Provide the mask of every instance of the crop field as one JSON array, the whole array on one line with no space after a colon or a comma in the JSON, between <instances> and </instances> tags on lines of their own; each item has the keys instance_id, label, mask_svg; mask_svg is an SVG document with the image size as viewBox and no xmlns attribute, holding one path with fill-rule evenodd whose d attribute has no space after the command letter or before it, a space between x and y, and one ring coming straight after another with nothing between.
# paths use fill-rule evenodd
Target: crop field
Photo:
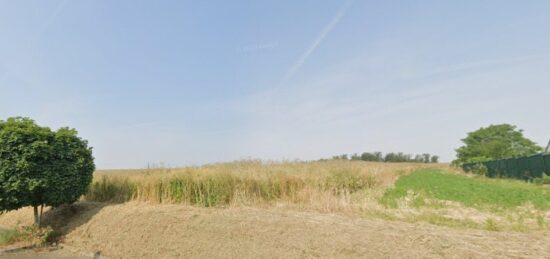
<instances>
[{"instance_id":1,"label":"crop field","mask_svg":"<svg viewBox=\"0 0 550 259\"><path fill-rule=\"evenodd\" d=\"M245 161L184 168L164 168L98 171L87 194L77 204L47 210L44 220L71 248L84 251L101 251L110 258L187 257L328 257L399 256L406 253L414 257L462 256L469 257L499 256L538 257L550 257L549 241L550 217L550 188L516 180L492 179L463 173L445 164L394 163L330 160L314 162L273 162ZM26 208L0 216L0 226L10 227L32 223L32 209ZM386 243L400 243L399 247L389 249ZM0 242L3 235L0 229Z\"/></svg>"}]
</instances>

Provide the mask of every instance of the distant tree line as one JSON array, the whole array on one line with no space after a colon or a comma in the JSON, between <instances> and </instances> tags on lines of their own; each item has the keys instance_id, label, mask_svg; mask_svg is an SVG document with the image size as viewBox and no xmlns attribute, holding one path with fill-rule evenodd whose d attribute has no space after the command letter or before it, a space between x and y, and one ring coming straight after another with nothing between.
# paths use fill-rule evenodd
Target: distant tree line
<instances>
[{"instance_id":1,"label":"distant tree line","mask_svg":"<svg viewBox=\"0 0 550 259\"><path fill-rule=\"evenodd\" d=\"M422 163L439 163L439 156L427 153L414 155L408 154L402 152L394 153L393 152L384 154L381 152L365 152L361 154L354 153L350 155L346 154L339 155L331 157L334 160L356 160L376 162L399 162Z\"/></svg>"}]
</instances>

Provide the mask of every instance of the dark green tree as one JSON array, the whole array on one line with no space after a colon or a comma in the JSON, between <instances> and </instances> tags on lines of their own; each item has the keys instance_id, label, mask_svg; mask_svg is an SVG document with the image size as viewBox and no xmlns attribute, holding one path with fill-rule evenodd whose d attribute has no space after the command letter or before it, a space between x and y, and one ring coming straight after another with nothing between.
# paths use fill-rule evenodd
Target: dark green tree
<instances>
[{"instance_id":1,"label":"dark green tree","mask_svg":"<svg viewBox=\"0 0 550 259\"><path fill-rule=\"evenodd\" d=\"M351 155L351 160L361 160L361 156L360 156L356 153L355 153Z\"/></svg>"},{"instance_id":2,"label":"dark green tree","mask_svg":"<svg viewBox=\"0 0 550 259\"><path fill-rule=\"evenodd\" d=\"M523 131L512 125L508 124L501 124L497 125L491 125L485 128L481 128L473 132L468 133L467 137L462 140L465 145L457 149L457 159L452 163L457 164L472 162L478 162L497 159L511 158L516 157L532 155L542 151L541 147L532 141L523 136Z\"/></svg>"},{"instance_id":3,"label":"dark green tree","mask_svg":"<svg viewBox=\"0 0 550 259\"><path fill-rule=\"evenodd\" d=\"M439 161L439 156L435 155L431 157L431 163L438 163Z\"/></svg>"},{"instance_id":4,"label":"dark green tree","mask_svg":"<svg viewBox=\"0 0 550 259\"><path fill-rule=\"evenodd\" d=\"M413 160L413 162L423 163L422 162L424 161L424 157L422 155L416 154Z\"/></svg>"},{"instance_id":5,"label":"dark green tree","mask_svg":"<svg viewBox=\"0 0 550 259\"><path fill-rule=\"evenodd\" d=\"M431 155L428 153L423 153L425 154L422 154L424 164L425 163L429 163L430 161Z\"/></svg>"},{"instance_id":6,"label":"dark green tree","mask_svg":"<svg viewBox=\"0 0 550 259\"><path fill-rule=\"evenodd\" d=\"M365 161L376 162L374 161L379 161L377 156L375 154L367 152L365 152L361 154L361 160Z\"/></svg>"},{"instance_id":7,"label":"dark green tree","mask_svg":"<svg viewBox=\"0 0 550 259\"><path fill-rule=\"evenodd\" d=\"M382 152L377 151L372 154L376 157L376 158L375 162L376 161L382 162L384 160Z\"/></svg>"},{"instance_id":8,"label":"dark green tree","mask_svg":"<svg viewBox=\"0 0 550 259\"><path fill-rule=\"evenodd\" d=\"M0 121L0 212L13 210L28 206L32 206L34 210L35 225L40 225L43 207L48 206L56 207L63 204L69 204L78 200L85 192L91 182L95 166L93 161L92 150L86 141L78 137L76 129L62 128L54 132L50 128L38 126L32 119L18 117Z\"/></svg>"}]
</instances>

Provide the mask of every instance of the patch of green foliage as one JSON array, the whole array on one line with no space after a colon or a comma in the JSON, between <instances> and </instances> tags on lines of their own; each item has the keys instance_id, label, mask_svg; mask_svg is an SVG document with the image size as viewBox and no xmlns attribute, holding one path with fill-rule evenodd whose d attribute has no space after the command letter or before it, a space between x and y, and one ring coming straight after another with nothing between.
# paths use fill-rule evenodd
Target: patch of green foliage
<instances>
[{"instance_id":1,"label":"patch of green foliage","mask_svg":"<svg viewBox=\"0 0 550 259\"><path fill-rule=\"evenodd\" d=\"M12 244L18 242L24 242L36 247L42 246L53 240L54 236L54 232L51 227L39 227L35 225L29 226L21 226L14 229L0 229L0 245L7 245Z\"/></svg>"},{"instance_id":2,"label":"patch of green foliage","mask_svg":"<svg viewBox=\"0 0 550 259\"><path fill-rule=\"evenodd\" d=\"M541 178L537 178L532 181L536 184L542 185L546 184L550 184L550 175L549 175L545 173L544 172Z\"/></svg>"},{"instance_id":3,"label":"patch of green foliage","mask_svg":"<svg viewBox=\"0 0 550 259\"><path fill-rule=\"evenodd\" d=\"M441 170L425 169L411 173L413 174L400 177L396 183L394 188L388 190L381 199L381 203L389 207L397 207L397 201L406 196L409 191L416 193L420 193L425 197L431 199L459 202L466 206L481 209L486 209L493 210L514 208L520 206L530 203L538 209L550 209L550 189L535 185L518 181L498 179L491 179L480 177L470 177L449 173Z\"/></svg>"},{"instance_id":4,"label":"patch of green foliage","mask_svg":"<svg viewBox=\"0 0 550 259\"><path fill-rule=\"evenodd\" d=\"M136 188L135 183L130 182L128 179L110 178L105 176L101 176L98 180L93 181L93 182L88 189L88 191L85 196L86 199L89 200L101 202L124 202L128 201L132 199L136 192Z\"/></svg>"},{"instance_id":5,"label":"patch of green foliage","mask_svg":"<svg viewBox=\"0 0 550 259\"><path fill-rule=\"evenodd\" d=\"M532 155L542 151L542 148L534 142L528 139L523 136L523 131L512 125L506 124L501 124L497 125L491 125L485 128L481 128L468 134L466 138L462 139L465 145L457 149L457 159L452 163L458 164L484 161Z\"/></svg>"},{"instance_id":6,"label":"patch of green foliage","mask_svg":"<svg viewBox=\"0 0 550 259\"><path fill-rule=\"evenodd\" d=\"M426 222L434 225L443 226L461 229L467 228L482 229L486 229L486 226L478 224L473 221L469 219L455 219L443 216L435 213L429 212L424 212L420 214L413 215L409 215L405 218L401 218L386 212L380 211L369 211L364 212L363 216L367 218L375 218L392 221L403 221L411 223Z\"/></svg>"},{"instance_id":7,"label":"patch of green foliage","mask_svg":"<svg viewBox=\"0 0 550 259\"><path fill-rule=\"evenodd\" d=\"M14 230L8 229L4 229L0 228L0 246L12 243L18 238L18 232Z\"/></svg>"},{"instance_id":8,"label":"patch of green foliage","mask_svg":"<svg viewBox=\"0 0 550 259\"><path fill-rule=\"evenodd\" d=\"M0 120L0 212L14 210L28 206L34 206L35 224L39 226L41 213L37 209L46 206L57 206L77 201L86 191L92 180L92 175L95 168L91 149L86 141L78 137L75 129L61 128L56 131L37 125L32 119L16 117L18 118L10 118L5 121Z\"/></svg>"}]
</instances>

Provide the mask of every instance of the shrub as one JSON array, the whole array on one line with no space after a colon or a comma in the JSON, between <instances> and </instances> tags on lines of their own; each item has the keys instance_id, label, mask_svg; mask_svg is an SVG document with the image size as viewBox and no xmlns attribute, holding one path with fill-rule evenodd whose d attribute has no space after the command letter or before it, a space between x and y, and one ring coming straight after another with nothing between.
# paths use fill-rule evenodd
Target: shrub
<instances>
[{"instance_id":1,"label":"shrub","mask_svg":"<svg viewBox=\"0 0 550 259\"><path fill-rule=\"evenodd\" d=\"M476 163L478 164L473 165L471 169L471 172L478 175L484 176L488 176L488 169L485 165L481 163Z\"/></svg>"},{"instance_id":2,"label":"shrub","mask_svg":"<svg viewBox=\"0 0 550 259\"><path fill-rule=\"evenodd\" d=\"M544 173L543 174L541 178L537 178L533 179L533 182L536 184L542 185L545 184L550 184L550 176L548 174Z\"/></svg>"}]
</instances>

